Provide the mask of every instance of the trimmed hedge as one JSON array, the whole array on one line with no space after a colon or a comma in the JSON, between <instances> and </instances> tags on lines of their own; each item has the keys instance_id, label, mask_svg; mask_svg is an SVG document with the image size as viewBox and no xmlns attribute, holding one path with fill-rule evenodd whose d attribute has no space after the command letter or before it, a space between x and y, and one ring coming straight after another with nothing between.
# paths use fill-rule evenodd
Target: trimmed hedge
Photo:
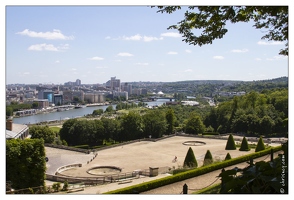
<instances>
[{"instance_id":1,"label":"trimmed hedge","mask_svg":"<svg viewBox=\"0 0 294 200\"><path fill-rule=\"evenodd\" d=\"M230 134L228 138L227 143L225 149L226 150L236 150L236 147L234 139L232 134Z\"/></svg>"},{"instance_id":2,"label":"trimmed hedge","mask_svg":"<svg viewBox=\"0 0 294 200\"><path fill-rule=\"evenodd\" d=\"M257 152L261 151L265 149L265 147L262 137L260 137L258 141L258 143L256 147L255 152Z\"/></svg>"},{"instance_id":3,"label":"trimmed hedge","mask_svg":"<svg viewBox=\"0 0 294 200\"><path fill-rule=\"evenodd\" d=\"M144 192L153 189L181 181L198 176L204 174L208 173L212 171L224 168L229 166L248 161L249 161L251 157L252 159L260 157L269 154L272 148L274 152L282 150L282 146L279 146L275 147L269 148L259 152L253 153L228 160L201 167L197 168L184 172L171 176L165 177L160 179L154 180L131 186L128 187L115 190L104 193L102 194L131 194Z\"/></svg>"},{"instance_id":4,"label":"trimmed hedge","mask_svg":"<svg viewBox=\"0 0 294 200\"><path fill-rule=\"evenodd\" d=\"M231 158L231 156L228 152L225 158L225 160L230 160Z\"/></svg>"},{"instance_id":5,"label":"trimmed hedge","mask_svg":"<svg viewBox=\"0 0 294 200\"><path fill-rule=\"evenodd\" d=\"M240 149L238 150L243 151L250 151L250 146L249 148L248 142L246 138L247 137L243 137L243 138Z\"/></svg>"},{"instance_id":6,"label":"trimmed hedge","mask_svg":"<svg viewBox=\"0 0 294 200\"><path fill-rule=\"evenodd\" d=\"M185 158L183 165L185 167L198 167L198 164L193 151L191 147L189 147L188 151Z\"/></svg>"}]
</instances>

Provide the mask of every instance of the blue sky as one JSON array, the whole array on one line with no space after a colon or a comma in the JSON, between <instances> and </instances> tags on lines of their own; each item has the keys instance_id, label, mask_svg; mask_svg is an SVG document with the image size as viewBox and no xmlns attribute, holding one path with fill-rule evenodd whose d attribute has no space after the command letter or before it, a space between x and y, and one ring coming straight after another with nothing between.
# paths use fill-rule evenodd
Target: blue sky
<instances>
[{"instance_id":1,"label":"blue sky","mask_svg":"<svg viewBox=\"0 0 294 200\"><path fill-rule=\"evenodd\" d=\"M189 45L182 41L181 35L175 30L167 30L168 26L175 24L183 18L184 8L172 14L165 14L157 13L157 8L151 8L147 6L6 6L5 26L6 42L6 84L22 83L29 84L48 83L61 84L79 79L85 84L104 83L114 76L118 77L122 82L141 81L161 81L165 82L191 80L241 80L246 81L270 79L288 75L288 57L278 55L280 49L284 48L284 43L266 41L260 39L265 33L252 27L253 23L227 24L228 32L223 39L216 40L210 45L205 45L201 47Z\"/></svg>"}]
</instances>

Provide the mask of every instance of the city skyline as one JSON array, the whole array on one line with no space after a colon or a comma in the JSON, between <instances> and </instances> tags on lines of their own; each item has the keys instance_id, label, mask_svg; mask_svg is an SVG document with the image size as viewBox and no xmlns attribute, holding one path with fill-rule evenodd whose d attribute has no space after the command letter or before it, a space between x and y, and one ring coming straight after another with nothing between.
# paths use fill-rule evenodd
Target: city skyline
<instances>
[{"instance_id":1,"label":"city skyline","mask_svg":"<svg viewBox=\"0 0 294 200\"><path fill-rule=\"evenodd\" d=\"M245 23L227 24L228 32L222 39L215 40L211 45L193 46L183 42L181 37L176 30L167 30L167 28L183 19L185 8L172 14L165 14L157 13L158 9L147 6L6 6L6 84L43 84L48 83L61 84L78 79L82 80L82 84L102 84L107 82L110 77L116 76L124 82L171 82L191 80L234 80L247 81L272 79L288 75L288 56L279 56L279 50L284 48L284 42L271 42L260 39L265 33L252 27L253 23Z\"/></svg>"}]
</instances>

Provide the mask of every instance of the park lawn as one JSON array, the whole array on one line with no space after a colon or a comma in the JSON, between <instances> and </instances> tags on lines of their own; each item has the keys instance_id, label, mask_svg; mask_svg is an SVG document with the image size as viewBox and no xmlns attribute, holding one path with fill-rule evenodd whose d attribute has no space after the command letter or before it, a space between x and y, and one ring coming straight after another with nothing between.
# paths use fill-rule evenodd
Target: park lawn
<instances>
[{"instance_id":1,"label":"park lawn","mask_svg":"<svg viewBox=\"0 0 294 200\"><path fill-rule=\"evenodd\" d=\"M51 129L55 132L59 133L59 132L61 128L60 127L52 126L49 128Z\"/></svg>"}]
</instances>

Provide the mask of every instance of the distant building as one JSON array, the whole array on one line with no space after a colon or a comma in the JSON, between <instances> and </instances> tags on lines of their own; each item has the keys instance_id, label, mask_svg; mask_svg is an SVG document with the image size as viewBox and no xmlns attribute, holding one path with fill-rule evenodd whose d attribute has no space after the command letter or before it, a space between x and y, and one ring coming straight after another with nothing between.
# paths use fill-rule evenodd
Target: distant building
<instances>
[{"instance_id":1,"label":"distant building","mask_svg":"<svg viewBox=\"0 0 294 200\"><path fill-rule=\"evenodd\" d=\"M133 94L132 93L132 84L126 83L124 83L123 87L122 85L122 90L128 92L129 95Z\"/></svg>"},{"instance_id":2,"label":"distant building","mask_svg":"<svg viewBox=\"0 0 294 200\"><path fill-rule=\"evenodd\" d=\"M121 84L120 79L116 79L116 77L111 77L111 79L106 83L106 87L110 89L111 90L120 92L121 90Z\"/></svg>"},{"instance_id":3,"label":"distant building","mask_svg":"<svg viewBox=\"0 0 294 200\"><path fill-rule=\"evenodd\" d=\"M27 125L17 124L13 123L13 121L11 120L7 120L6 123L6 139L22 139L22 140L29 136L29 129Z\"/></svg>"},{"instance_id":4,"label":"distant building","mask_svg":"<svg viewBox=\"0 0 294 200\"><path fill-rule=\"evenodd\" d=\"M48 107L49 107L49 103L48 99L38 99L33 101L38 103L38 108L40 109L44 108L44 109Z\"/></svg>"},{"instance_id":5,"label":"distant building","mask_svg":"<svg viewBox=\"0 0 294 200\"><path fill-rule=\"evenodd\" d=\"M113 91L113 97L125 97L126 100L128 100L128 92L122 91L124 92L121 92Z\"/></svg>"},{"instance_id":6,"label":"distant building","mask_svg":"<svg viewBox=\"0 0 294 200\"><path fill-rule=\"evenodd\" d=\"M105 95L103 93L93 92L91 93L85 93L84 96L84 101L88 103L104 103L105 101Z\"/></svg>"},{"instance_id":7,"label":"distant building","mask_svg":"<svg viewBox=\"0 0 294 200\"><path fill-rule=\"evenodd\" d=\"M53 102L54 92L51 90L40 90L38 93L38 99L47 99L50 105L51 104L55 102Z\"/></svg>"},{"instance_id":8,"label":"distant building","mask_svg":"<svg viewBox=\"0 0 294 200\"><path fill-rule=\"evenodd\" d=\"M79 79L77 79L75 83L76 86L80 86L81 84L81 80Z\"/></svg>"},{"instance_id":9,"label":"distant building","mask_svg":"<svg viewBox=\"0 0 294 200\"><path fill-rule=\"evenodd\" d=\"M79 99L80 101L84 101L84 92L80 90L76 91L68 90L67 91L63 91L63 103L65 104L73 102L75 97Z\"/></svg>"},{"instance_id":10,"label":"distant building","mask_svg":"<svg viewBox=\"0 0 294 200\"><path fill-rule=\"evenodd\" d=\"M54 98L53 101L55 105L63 105L63 95L61 94L54 94Z\"/></svg>"}]
</instances>

